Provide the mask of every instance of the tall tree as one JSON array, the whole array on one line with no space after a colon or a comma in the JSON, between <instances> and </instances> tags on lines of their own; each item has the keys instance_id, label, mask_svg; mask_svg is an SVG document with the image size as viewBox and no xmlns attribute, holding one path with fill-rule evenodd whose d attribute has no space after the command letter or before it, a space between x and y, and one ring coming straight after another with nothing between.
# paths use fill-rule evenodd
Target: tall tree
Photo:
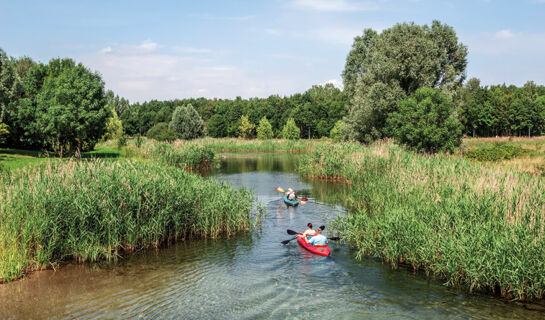
<instances>
[{"instance_id":1,"label":"tall tree","mask_svg":"<svg viewBox=\"0 0 545 320\"><path fill-rule=\"evenodd\" d=\"M169 129L176 132L178 139L192 139L199 138L204 136L204 122L200 116L190 103L184 106L180 106L176 108L172 116L172 119L169 124Z\"/></svg>"},{"instance_id":2,"label":"tall tree","mask_svg":"<svg viewBox=\"0 0 545 320\"><path fill-rule=\"evenodd\" d=\"M350 104L350 111L346 121L352 132L352 138L362 141L370 141L387 135L385 121L393 111L397 111L397 102L423 87L439 88L450 95L461 85L465 77L467 49L458 39L452 27L433 21L431 26L402 23L385 30L379 34L366 30L362 37L356 37L352 50L348 57L343 76Z\"/></svg>"},{"instance_id":3,"label":"tall tree","mask_svg":"<svg viewBox=\"0 0 545 320\"><path fill-rule=\"evenodd\" d=\"M238 136L245 139L249 139L253 137L255 125L249 121L248 116L244 115L242 115L240 120L240 124L238 127L238 131L239 135Z\"/></svg>"},{"instance_id":4,"label":"tall tree","mask_svg":"<svg viewBox=\"0 0 545 320\"><path fill-rule=\"evenodd\" d=\"M257 138L260 140L272 139L274 136L271 125L265 116L260 120L258 127L257 128Z\"/></svg>"}]
</instances>

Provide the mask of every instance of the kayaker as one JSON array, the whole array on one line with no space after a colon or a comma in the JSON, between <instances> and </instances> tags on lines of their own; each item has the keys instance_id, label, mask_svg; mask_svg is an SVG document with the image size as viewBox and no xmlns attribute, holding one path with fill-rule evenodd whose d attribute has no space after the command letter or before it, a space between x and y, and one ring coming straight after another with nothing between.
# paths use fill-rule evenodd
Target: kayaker
<instances>
[{"instance_id":1,"label":"kayaker","mask_svg":"<svg viewBox=\"0 0 545 320\"><path fill-rule=\"evenodd\" d=\"M321 228L317 228L316 231L316 235L311 237L310 240L309 240L305 238L306 242L313 246L326 246L328 242L328 240L324 235L323 237Z\"/></svg>"},{"instance_id":2,"label":"kayaker","mask_svg":"<svg viewBox=\"0 0 545 320\"><path fill-rule=\"evenodd\" d=\"M308 241L308 238L313 236L316 235L316 231L312 229L314 228L313 227L312 223L309 222L307 225L307 230L306 230L298 236L302 236L306 238Z\"/></svg>"},{"instance_id":3,"label":"kayaker","mask_svg":"<svg viewBox=\"0 0 545 320\"><path fill-rule=\"evenodd\" d=\"M291 201L295 201L297 198L297 197L294 192L293 189L289 188L288 187L287 198L287 199Z\"/></svg>"}]
</instances>

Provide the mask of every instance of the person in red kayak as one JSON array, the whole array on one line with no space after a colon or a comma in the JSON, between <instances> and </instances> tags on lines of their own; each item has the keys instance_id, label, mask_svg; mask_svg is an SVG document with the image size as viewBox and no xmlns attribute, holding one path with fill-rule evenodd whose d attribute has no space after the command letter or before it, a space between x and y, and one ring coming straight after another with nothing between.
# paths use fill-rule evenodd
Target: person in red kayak
<instances>
[{"instance_id":1,"label":"person in red kayak","mask_svg":"<svg viewBox=\"0 0 545 320\"><path fill-rule=\"evenodd\" d=\"M306 242L313 246L327 246L328 242L328 240L324 235L323 237L321 228L317 228L316 231L316 235L311 237L310 240L306 238L305 237Z\"/></svg>"},{"instance_id":2,"label":"person in red kayak","mask_svg":"<svg viewBox=\"0 0 545 320\"><path fill-rule=\"evenodd\" d=\"M312 229L314 228L313 227L312 223L309 222L307 225L307 230L305 230L302 234L301 232L298 236L304 237L308 240L311 237L315 235L316 235L316 231Z\"/></svg>"}]
</instances>

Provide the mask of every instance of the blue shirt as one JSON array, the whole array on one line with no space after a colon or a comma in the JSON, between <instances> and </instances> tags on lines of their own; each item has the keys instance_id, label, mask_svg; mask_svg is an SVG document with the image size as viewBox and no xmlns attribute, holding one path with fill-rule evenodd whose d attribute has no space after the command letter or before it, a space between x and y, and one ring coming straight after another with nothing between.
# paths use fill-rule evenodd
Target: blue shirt
<instances>
[{"instance_id":1,"label":"blue shirt","mask_svg":"<svg viewBox=\"0 0 545 320\"><path fill-rule=\"evenodd\" d=\"M314 246L315 245L326 245L328 242L327 238L325 236L321 235L316 235L311 238L309 243Z\"/></svg>"}]
</instances>

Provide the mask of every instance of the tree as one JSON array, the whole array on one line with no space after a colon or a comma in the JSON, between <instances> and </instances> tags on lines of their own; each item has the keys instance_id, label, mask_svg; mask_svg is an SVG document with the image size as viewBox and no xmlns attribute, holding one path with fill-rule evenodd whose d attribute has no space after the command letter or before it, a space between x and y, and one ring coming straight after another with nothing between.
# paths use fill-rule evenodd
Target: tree
<instances>
[{"instance_id":1,"label":"tree","mask_svg":"<svg viewBox=\"0 0 545 320\"><path fill-rule=\"evenodd\" d=\"M9 134L8 128L6 124L0 122L0 144L4 143L5 141L5 137L8 133Z\"/></svg>"},{"instance_id":2,"label":"tree","mask_svg":"<svg viewBox=\"0 0 545 320\"><path fill-rule=\"evenodd\" d=\"M452 102L449 97L442 93L438 89L430 88L423 88L418 90L408 98L399 102L399 111L394 112L388 120L388 124L393 135L398 142L418 151L423 151L432 153L439 152L454 152L455 148L461 145L462 127L459 121L454 115L454 107Z\"/></svg>"},{"instance_id":3,"label":"tree","mask_svg":"<svg viewBox=\"0 0 545 320\"><path fill-rule=\"evenodd\" d=\"M346 132L346 125L343 120L338 120L335 124L335 126L331 129L330 134L330 138L335 142L339 142L345 140Z\"/></svg>"},{"instance_id":4,"label":"tree","mask_svg":"<svg viewBox=\"0 0 545 320\"><path fill-rule=\"evenodd\" d=\"M104 93L104 84L99 74L91 72L81 64L76 64L72 59L55 59L48 62L48 75L45 79L42 87L36 98L37 103L35 116L36 124L44 138L46 147L50 147L62 156L65 153L72 153L78 150L91 150L104 133L106 120L109 114L106 108L106 101Z\"/></svg>"},{"instance_id":5,"label":"tree","mask_svg":"<svg viewBox=\"0 0 545 320\"><path fill-rule=\"evenodd\" d=\"M289 118L283 128L281 133L281 137L285 139L291 139L289 140L299 139L300 137L300 130L295 123L295 122L293 118Z\"/></svg>"},{"instance_id":6,"label":"tree","mask_svg":"<svg viewBox=\"0 0 545 320\"><path fill-rule=\"evenodd\" d=\"M351 51L348 56L346 65L342 75L350 104L350 110L346 120L352 132L352 138L366 142L386 136L386 121L391 113L397 110L398 102L422 87L439 88L451 96L465 79L467 48L459 42L453 28L434 20L431 27L405 23L396 25L378 34L366 29L362 37L356 37Z\"/></svg>"},{"instance_id":7,"label":"tree","mask_svg":"<svg viewBox=\"0 0 545 320\"><path fill-rule=\"evenodd\" d=\"M165 122L161 122L156 124L151 128L150 128L146 134L146 137L160 141L171 141L175 140L177 136L175 131L169 129L169 124Z\"/></svg>"},{"instance_id":8,"label":"tree","mask_svg":"<svg viewBox=\"0 0 545 320\"><path fill-rule=\"evenodd\" d=\"M184 106L180 106L176 108L172 115L172 119L169 124L169 129L177 133L177 138L184 139L192 139L199 138L204 136L204 123L201 117L196 111L191 104L189 104Z\"/></svg>"},{"instance_id":9,"label":"tree","mask_svg":"<svg viewBox=\"0 0 545 320\"><path fill-rule=\"evenodd\" d=\"M251 123L246 115L242 115L240 119L240 124L238 127L238 136L245 139L249 139L254 136L253 135L255 127L255 125Z\"/></svg>"},{"instance_id":10,"label":"tree","mask_svg":"<svg viewBox=\"0 0 545 320\"><path fill-rule=\"evenodd\" d=\"M6 121L5 120L8 105L13 99L16 94L18 82L18 78L13 66L5 52L0 48L0 122Z\"/></svg>"},{"instance_id":11,"label":"tree","mask_svg":"<svg viewBox=\"0 0 545 320\"><path fill-rule=\"evenodd\" d=\"M106 107L108 108L110 113L110 117L106 120L106 131L103 137L102 138L103 141L118 139L123 135L123 129L121 120L119 119L115 110L113 106L109 105Z\"/></svg>"},{"instance_id":12,"label":"tree","mask_svg":"<svg viewBox=\"0 0 545 320\"><path fill-rule=\"evenodd\" d=\"M224 117L218 114L213 114L215 115L211 116L207 123L207 131L210 136L218 138L227 136L226 123L225 125Z\"/></svg>"},{"instance_id":13,"label":"tree","mask_svg":"<svg viewBox=\"0 0 545 320\"><path fill-rule=\"evenodd\" d=\"M265 116L260 120L258 127L257 128L257 138L260 140L272 139L274 136L271 125Z\"/></svg>"}]
</instances>

